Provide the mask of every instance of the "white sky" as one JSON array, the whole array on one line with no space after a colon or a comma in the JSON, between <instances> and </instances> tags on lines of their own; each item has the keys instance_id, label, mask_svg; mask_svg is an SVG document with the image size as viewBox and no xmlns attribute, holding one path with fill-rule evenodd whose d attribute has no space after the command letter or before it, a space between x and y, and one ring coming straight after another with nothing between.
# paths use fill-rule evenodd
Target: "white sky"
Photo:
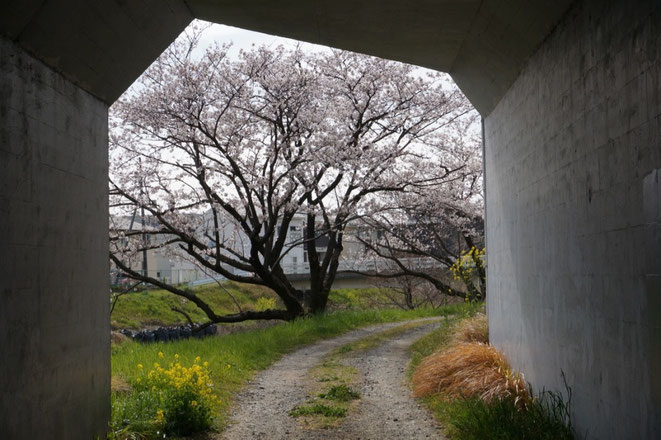
<instances>
[{"instance_id":1,"label":"white sky","mask_svg":"<svg viewBox=\"0 0 661 440\"><path fill-rule=\"evenodd\" d=\"M295 40L229 26L225 25L207 22L200 20L194 20L191 25L198 24L204 26L209 26L204 31L195 52L197 56L202 56L205 50L215 43L222 44L232 43L232 45L228 53L229 57L234 59L238 58L239 52L242 50L248 51L252 49L263 45L269 47L274 48L281 45L287 48L294 48L298 47L305 52L317 52L330 50L329 47ZM456 88L454 82L449 75L445 74L442 84L445 89L450 90ZM138 77L125 93L132 93L141 88ZM413 73L414 75L425 76L430 70L419 66Z\"/></svg>"},{"instance_id":2,"label":"white sky","mask_svg":"<svg viewBox=\"0 0 661 440\"><path fill-rule=\"evenodd\" d=\"M281 45L287 48L294 48L298 47L305 52L317 52L330 50L329 47L276 36L229 26L207 22L196 19L193 23L197 23L209 26L202 35L198 49L202 52L215 42L221 44L232 43L232 47L228 53L231 58L238 57L240 50L250 50L255 47L263 45L273 48ZM418 67L414 74L422 76L432 71L422 67ZM451 88L456 87L451 79L449 75L445 75L447 81L447 85L444 81L444 87Z\"/></svg>"},{"instance_id":3,"label":"white sky","mask_svg":"<svg viewBox=\"0 0 661 440\"><path fill-rule=\"evenodd\" d=\"M221 44L232 42L232 48L229 55L234 56L238 56L239 50L249 50L253 47L264 45L275 48L279 45L294 48L298 45L302 50L311 52L328 50L329 49L325 46L302 42L290 39L262 33L219 24L211 24L211 26L204 32L199 45L204 48L210 46L213 42L217 42ZM199 21L197 22L206 25L209 22Z\"/></svg>"}]
</instances>

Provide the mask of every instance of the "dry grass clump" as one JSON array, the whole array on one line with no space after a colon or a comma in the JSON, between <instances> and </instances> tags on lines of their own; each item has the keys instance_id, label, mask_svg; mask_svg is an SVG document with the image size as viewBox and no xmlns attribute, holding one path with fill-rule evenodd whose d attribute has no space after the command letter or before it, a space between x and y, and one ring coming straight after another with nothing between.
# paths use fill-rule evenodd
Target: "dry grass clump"
<instances>
[{"instance_id":1,"label":"dry grass clump","mask_svg":"<svg viewBox=\"0 0 661 440\"><path fill-rule=\"evenodd\" d=\"M111 344L114 345L121 345L129 340L129 338L125 335L121 333L115 331L111 331L110 340L111 338Z\"/></svg>"},{"instance_id":2,"label":"dry grass clump","mask_svg":"<svg viewBox=\"0 0 661 440\"><path fill-rule=\"evenodd\" d=\"M413 388L415 396L420 397L443 393L449 396L477 397L487 402L508 397L513 397L517 405L526 406L530 399L527 386L521 374L514 374L501 353L493 347L487 344L475 342L456 344L443 351L432 354L423 360L416 370L413 376Z\"/></svg>"},{"instance_id":3,"label":"dry grass clump","mask_svg":"<svg viewBox=\"0 0 661 440\"><path fill-rule=\"evenodd\" d=\"M119 376L113 375L111 378L111 391L116 392L125 393L129 393L132 389L130 385L123 379Z\"/></svg>"},{"instance_id":4,"label":"dry grass clump","mask_svg":"<svg viewBox=\"0 0 661 440\"><path fill-rule=\"evenodd\" d=\"M488 344L489 340L488 321L485 313L477 313L475 316L461 321L453 330L453 335L452 342L456 344L461 343L467 343L476 342L486 344Z\"/></svg>"}]
</instances>

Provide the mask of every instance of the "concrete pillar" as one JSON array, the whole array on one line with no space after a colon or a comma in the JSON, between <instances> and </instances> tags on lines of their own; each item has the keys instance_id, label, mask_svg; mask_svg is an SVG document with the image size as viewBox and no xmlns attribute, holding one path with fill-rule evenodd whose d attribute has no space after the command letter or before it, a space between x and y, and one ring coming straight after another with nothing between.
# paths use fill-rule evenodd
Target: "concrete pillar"
<instances>
[{"instance_id":1,"label":"concrete pillar","mask_svg":"<svg viewBox=\"0 0 661 440\"><path fill-rule=\"evenodd\" d=\"M86 439L103 438L109 414L110 375L107 234L107 106L7 40L0 38L0 382L0 439Z\"/></svg>"},{"instance_id":2,"label":"concrete pillar","mask_svg":"<svg viewBox=\"0 0 661 440\"><path fill-rule=\"evenodd\" d=\"M661 4L657 1L586 0L577 2L532 57L493 112L485 118L487 179L488 299L491 339L536 387L563 389L561 371L566 373L568 384L573 387L575 423L581 434L600 439L628 439L661 438L661 379L661 203L660 174L661 162Z\"/></svg>"}]
</instances>

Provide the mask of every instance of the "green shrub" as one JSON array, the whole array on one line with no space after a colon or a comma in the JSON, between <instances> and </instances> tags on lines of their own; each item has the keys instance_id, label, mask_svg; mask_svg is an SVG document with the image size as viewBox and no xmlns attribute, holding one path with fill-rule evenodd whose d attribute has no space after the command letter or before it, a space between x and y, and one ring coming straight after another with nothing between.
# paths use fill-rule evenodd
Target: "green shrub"
<instances>
[{"instance_id":1,"label":"green shrub","mask_svg":"<svg viewBox=\"0 0 661 440\"><path fill-rule=\"evenodd\" d=\"M157 362L146 372L142 364L137 364L137 373L131 380L132 393L119 399L114 395L113 404L113 413L110 438L120 439L129 438L155 438L162 433L168 435L189 435L196 432L209 430L213 424L212 410L217 409L218 401L208 367L208 362L203 363L198 355L189 367L182 365L179 360L179 355L177 353L166 369ZM158 352L158 360L164 360L164 353Z\"/></svg>"},{"instance_id":2,"label":"green shrub","mask_svg":"<svg viewBox=\"0 0 661 440\"><path fill-rule=\"evenodd\" d=\"M189 388L185 388L177 390L173 390L167 394L167 398L164 402L163 422L163 431L168 434L180 436L187 435L207 430L212 426L212 420L210 406L202 401L200 401L200 394Z\"/></svg>"}]
</instances>

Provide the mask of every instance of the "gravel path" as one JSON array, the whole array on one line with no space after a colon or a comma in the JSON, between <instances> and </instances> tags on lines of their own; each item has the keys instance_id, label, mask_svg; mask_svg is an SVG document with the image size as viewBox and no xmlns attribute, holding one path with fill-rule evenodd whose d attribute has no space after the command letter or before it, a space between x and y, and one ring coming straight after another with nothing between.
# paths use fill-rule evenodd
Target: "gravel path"
<instances>
[{"instance_id":1,"label":"gravel path","mask_svg":"<svg viewBox=\"0 0 661 440\"><path fill-rule=\"evenodd\" d=\"M330 429L306 430L287 414L294 406L306 402L307 394L303 385L308 370L316 365L333 349L376 333L405 323L390 323L357 330L337 338L323 341L288 355L260 374L255 379L239 396L236 404L237 410L230 424L220 437L226 440L261 439L321 439L325 440L340 439L366 440L405 439L412 440L442 438L440 431L430 414L415 402L405 381L405 370L408 360L407 348L416 340L441 325L436 318L427 318L431 322L399 335L377 347L347 358L348 363L358 368L362 377L360 405L355 411L351 411L339 427Z\"/></svg>"}]
</instances>

